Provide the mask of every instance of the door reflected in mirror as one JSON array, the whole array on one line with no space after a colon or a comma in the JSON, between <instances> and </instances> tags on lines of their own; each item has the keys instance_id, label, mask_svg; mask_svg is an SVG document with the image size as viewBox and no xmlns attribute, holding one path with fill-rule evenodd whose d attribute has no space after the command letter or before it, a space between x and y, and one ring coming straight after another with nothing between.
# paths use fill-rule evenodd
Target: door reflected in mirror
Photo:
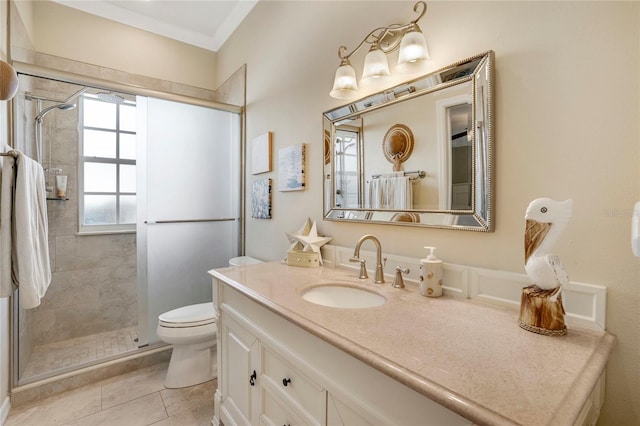
<instances>
[{"instance_id":1,"label":"door reflected in mirror","mask_svg":"<svg viewBox=\"0 0 640 426\"><path fill-rule=\"evenodd\" d=\"M450 200L445 201L445 209L458 210L472 210L472 193L473 151L471 142L472 140L472 104L466 102L461 104L447 107L446 111L447 119L447 123L450 129L446 142L451 156L449 164L451 181L450 187L451 191L449 195ZM445 188L450 186L445 184Z\"/></svg>"},{"instance_id":2,"label":"door reflected in mirror","mask_svg":"<svg viewBox=\"0 0 640 426\"><path fill-rule=\"evenodd\" d=\"M335 167L336 197L335 201L336 207L351 208L359 208L362 203L362 190L360 177L361 175L362 150L361 137L361 127L357 125L343 125L336 129L335 136L335 159L334 163Z\"/></svg>"}]
</instances>

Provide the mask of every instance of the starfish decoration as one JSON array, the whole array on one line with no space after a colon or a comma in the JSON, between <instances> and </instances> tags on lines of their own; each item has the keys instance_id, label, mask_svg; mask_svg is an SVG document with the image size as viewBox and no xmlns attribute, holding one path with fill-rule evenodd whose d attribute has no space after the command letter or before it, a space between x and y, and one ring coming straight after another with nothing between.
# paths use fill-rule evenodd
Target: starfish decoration
<instances>
[{"instance_id":1,"label":"starfish decoration","mask_svg":"<svg viewBox=\"0 0 640 426\"><path fill-rule=\"evenodd\" d=\"M303 251L312 251L318 253L321 266L322 264L322 258L320 250L320 247L329 242L333 238L331 237L318 236L316 222L311 223L311 219L307 219L307 220L296 234L286 233L291 243L290 250L300 250L301 246Z\"/></svg>"},{"instance_id":2,"label":"starfish decoration","mask_svg":"<svg viewBox=\"0 0 640 426\"><path fill-rule=\"evenodd\" d=\"M308 235L311 229L312 223L309 217L305 222L299 229L297 233L291 234L293 233L286 233L290 243L289 250L303 250L304 246L298 239L297 236L302 235Z\"/></svg>"}]
</instances>

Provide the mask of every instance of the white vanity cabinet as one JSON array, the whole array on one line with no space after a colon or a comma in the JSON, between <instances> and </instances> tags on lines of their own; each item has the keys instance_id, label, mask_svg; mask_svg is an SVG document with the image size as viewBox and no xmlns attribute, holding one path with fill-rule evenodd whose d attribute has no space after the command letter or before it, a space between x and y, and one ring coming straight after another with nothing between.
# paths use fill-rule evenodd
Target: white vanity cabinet
<instances>
[{"instance_id":1,"label":"white vanity cabinet","mask_svg":"<svg viewBox=\"0 0 640 426\"><path fill-rule=\"evenodd\" d=\"M267 262L239 268L220 268L209 272L213 279L213 300L217 315L218 337L218 387L216 391L213 426L223 425L481 425L504 426L527 425L590 425L595 423L604 399L604 369L617 339L608 332L572 328L563 338L551 338L526 331L518 326L518 310L454 297L424 298L412 284L403 289L362 283L354 271L335 268L295 268L279 262ZM308 289L336 283L375 292L386 299L383 305L361 309L341 309L310 302L302 297ZM540 354L544 354L545 363L540 363Z\"/></svg>"},{"instance_id":2,"label":"white vanity cabinet","mask_svg":"<svg viewBox=\"0 0 640 426\"><path fill-rule=\"evenodd\" d=\"M305 425L322 424L325 414L325 390L308 378L299 370L259 340L255 325L250 322L230 305L224 303L218 321L220 334L218 355L219 363L218 390L221 400L220 411L216 411L216 416L225 424Z\"/></svg>"},{"instance_id":3,"label":"white vanity cabinet","mask_svg":"<svg viewBox=\"0 0 640 426\"><path fill-rule=\"evenodd\" d=\"M336 348L254 301L220 279L213 278L214 303L218 313L218 388L216 392L214 424L235 425L299 425L400 424L469 425L469 421Z\"/></svg>"},{"instance_id":4,"label":"white vanity cabinet","mask_svg":"<svg viewBox=\"0 0 640 426\"><path fill-rule=\"evenodd\" d=\"M256 366L259 362L259 344L256 336L251 333L231 318L227 318L223 321L218 317L218 348L224 348L224 351L218 350L218 393L222 389L225 403L223 412L221 416L225 424L247 424L251 422L256 405L253 389L256 385L257 379ZM224 380L219 379L224 376Z\"/></svg>"},{"instance_id":5,"label":"white vanity cabinet","mask_svg":"<svg viewBox=\"0 0 640 426\"><path fill-rule=\"evenodd\" d=\"M282 356L263 344L262 348L260 383L260 399L263 404L260 411L261 419L276 419L277 408L272 404L280 402L280 406L284 406L283 414L284 419L292 419L289 421L283 421L279 420L273 424L289 424L318 425L323 424L326 410L326 391L323 387L304 375L304 372L285 360L286 352Z\"/></svg>"}]
</instances>

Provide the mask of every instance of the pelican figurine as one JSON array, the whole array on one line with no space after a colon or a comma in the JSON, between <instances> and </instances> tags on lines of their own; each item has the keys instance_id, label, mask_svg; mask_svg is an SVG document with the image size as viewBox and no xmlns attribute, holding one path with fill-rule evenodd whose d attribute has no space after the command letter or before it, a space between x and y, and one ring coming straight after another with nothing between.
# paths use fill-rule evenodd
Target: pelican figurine
<instances>
[{"instance_id":1,"label":"pelican figurine","mask_svg":"<svg viewBox=\"0 0 640 426\"><path fill-rule=\"evenodd\" d=\"M532 201L527 208L525 216L526 221L525 238L525 270L528 276L539 289L546 290L559 289L551 295L550 301L555 302L563 287L569 283L569 277L559 257L550 253L553 246L571 218L573 202L571 199L561 202L546 198L540 198Z\"/></svg>"}]
</instances>

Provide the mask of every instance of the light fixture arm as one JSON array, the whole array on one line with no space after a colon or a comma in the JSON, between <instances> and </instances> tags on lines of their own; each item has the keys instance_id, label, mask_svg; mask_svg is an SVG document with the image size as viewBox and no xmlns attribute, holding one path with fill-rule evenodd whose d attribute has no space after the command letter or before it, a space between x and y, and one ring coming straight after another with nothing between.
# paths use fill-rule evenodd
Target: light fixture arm
<instances>
[{"instance_id":1,"label":"light fixture arm","mask_svg":"<svg viewBox=\"0 0 640 426\"><path fill-rule=\"evenodd\" d=\"M349 62L350 57L358 51L363 45L368 44L373 46L378 45L381 50L386 54L394 51L399 47L402 37L407 31L417 25L417 23L426 13L427 9L427 5L425 1L418 1L413 8L414 12L419 13L418 17L414 20L406 24L392 24L388 26L376 28L372 31L350 52L346 53L349 49L343 45L338 48L338 56L341 61L341 65Z\"/></svg>"}]
</instances>

